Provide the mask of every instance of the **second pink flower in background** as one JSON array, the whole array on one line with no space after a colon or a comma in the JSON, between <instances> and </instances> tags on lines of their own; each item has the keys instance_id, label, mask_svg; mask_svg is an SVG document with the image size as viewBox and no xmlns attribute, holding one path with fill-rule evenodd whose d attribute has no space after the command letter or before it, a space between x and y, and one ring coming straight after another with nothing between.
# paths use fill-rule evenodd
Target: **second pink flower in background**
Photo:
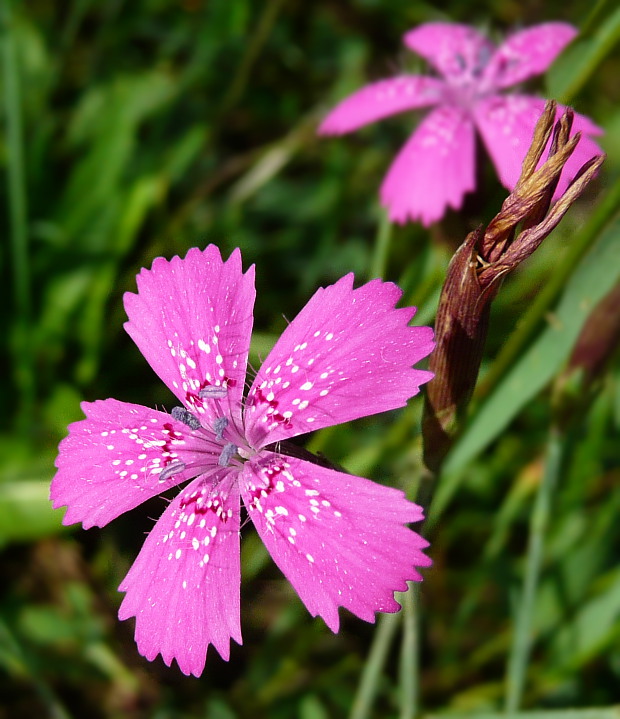
<instances>
[{"instance_id":1,"label":"second pink flower in background","mask_svg":"<svg viewBox=\"0 0 620 719\"><path fill-rule=\"evenodd\" d=\"M459 24L437 22L424 24L403 36L405 45L428 61L441 77L402 75L370 84L346 98L325 118L319 129L320 134L333 135L351 132L367 124L403 111L429 107L433 108L413 133L390 167L380 190L382 204L388 208L390 219L395 222L420 221L426 226L442 218L448 208L459 209L466 193L475 189L476 179L475 155L476 131L480 134L503 185L512 191L519 176L523 159L531 141L534 127L544 108L544 99L522 94L501 95L501 91L545 71L577 34L577 30L568 24L556 22L543 24L515 33L497 48L475 28ZM598 136L603 132L588 118L576 112L573 132L581 131L584 135L566 166L556 191L556 197L560 196L586 160L603 152L588 135ZM559 105L558 115L565 109Z\"/></svg>"}]
</instances>

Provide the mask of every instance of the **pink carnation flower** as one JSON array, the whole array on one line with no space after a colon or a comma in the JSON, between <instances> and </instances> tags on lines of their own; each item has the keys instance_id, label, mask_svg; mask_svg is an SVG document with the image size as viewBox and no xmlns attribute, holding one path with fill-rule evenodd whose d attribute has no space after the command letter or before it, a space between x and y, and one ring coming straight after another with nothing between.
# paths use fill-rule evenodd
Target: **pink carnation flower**
<instances>
[{"instance_id":1,"label":"pink carnation flower","mask_svg":"<svg viewBox=\"0 0 620 719\"><path fill-rule=\"evenodd\" d=\"M544 24L515 33L497 48L474 28L463 25L437 22L422 25L403 36L407 47L425 58L443 78L405 75L370 84L342 101L325 119L318 130L323 134L342 134L398 112L426 107L434 107L407 142L391 166L380 189L381 199L393 221L420 220L426 226L443 217L448 206L459 210L465 194L475 188L476 129L480 134L504 186L512 191L518 179L522 162L532 139L534 127L544 107L544 100L523 94L500 95L500 91L545 71L577 32L571 25L557 22ZM566 166L554 197L560 196L582 165L602 150L589 138L584 135ZM599 135L602 131L586 117L576 113L573 129L587 135ZM558 117L566 109L558 105Z\"/></svg>"},{"instance_id":2,"label":"pink carnation flower","mask_svg":"<svg viewBox=\"0 0 620 719\"><path fill-rule=\"evenodd\" d=\"M126 593L119 611L121 620L135 615L138 650L151 660L160 653L168 666L175 658L184 674L201 675L210 643L228 660L231 637L240 644L240 500L272 556L313 616L320 615L334 632L339 628L338 606L372 623L376 611L393 612L400 609L393 592L406 590L406 581L422 579L415 568L431 565L422 551L428 543L405 524L422 520L422 510L399 491L289 455L284 441L317 429L403 406L432 375L411 366L429 354L433 346L431 328L409 326L415 308L394 309L402 291L377 279L355 290L351 273L330 287L319 289L274 346L244 397L255 293L253 267L243 275L239 250L225 262L212 244L203 251L191 249L185 259L155 259L151 270L143 269L137 279L138 294L126 293L124 301L129 320L125 327L149 363L181 403L171 414L111 399L82 404L87 418L71 425L69 435L61 443L51 494L54 507L68 506L63 523L82 522L84 527L101 526L163 491L190 480L159 518L119 589Z\"/></svg>"}]
</instances>

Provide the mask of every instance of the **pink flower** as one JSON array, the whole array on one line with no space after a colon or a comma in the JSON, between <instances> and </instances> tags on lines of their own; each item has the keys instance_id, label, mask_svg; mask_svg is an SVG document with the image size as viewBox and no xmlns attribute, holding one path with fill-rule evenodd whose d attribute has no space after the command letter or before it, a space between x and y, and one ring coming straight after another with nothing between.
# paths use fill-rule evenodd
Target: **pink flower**
<instances>
[{"instance_id":1,"label":"pink flower","mask_svg":"<svg viewBox=\"0 0 620 719\"><path fill-rule=\"evenodd\" d=\"M462 206L464 195L475 188L476 128L480 134L504 186L512 191L519 176L522 162L532 139L534 127L545 105L542 99L520 94L500 95L500 91L546 70L561 51L578 33L571 25L557 22L544 24L515 33L497 48L474 28L465 25L436 22L422 25L403 36L407 47L425 58L443 78L404 75L370 84L342 101L324 120L319 129L322 134L343 134L395 113L425 107L434 107L407 142L391 166L380 189L381 199L393 221L420 220L426 226L443 217L448 206L458 209ZM559 197L583 164L602 150L590 139L584 136L569 161L554 197ZM576 114L572 132L580 131L585 135L599 135L602 131L585 116ZM558 105L558 118L566 109Z\"/></svg>"},{"instance_id":2,"label":"pink flower","mask_svg":"<svg viewBox=\"0 0 620 719\"><path fill-rule=\"evenodd\" d=\"M393 592L406 589L406 580L421 580L416 568L431 565L422 550L428 543L404 525L422 520L422 510L399 491L304 460L286 450L286 440L310 431L403 406L432 375L411 366L429 354L433 346L431 328L408 326L415 308L394 309L401 293L395 285L376 280L354 290L351 273L330 287L319 289L274 346L244 397L255 293L253 267L243 275L239 250L225 262L214 245L189 251L185 259L155 259L151 270L143 269L138 277L138 294L126 293L124 301L129 320L125 327L149 363L181 403L170 414L111 399L82 404L86 419L70 425L70 434L61 442L51 494L54 507L67 506L64 524L82 522L84 527L101 526L150 498L189 480L154 526L119 590L126 592L118 617L135 617L138 650L150 660L160 653L168 666L175 658L184 674L201 675L210 643L228 660L231 637L240 644L240 499L272 556L313 616L320 615L334 632L339 629L339 605L372 623L376 611L393 612L400 609Z\"/></svg>"}]
</instances>

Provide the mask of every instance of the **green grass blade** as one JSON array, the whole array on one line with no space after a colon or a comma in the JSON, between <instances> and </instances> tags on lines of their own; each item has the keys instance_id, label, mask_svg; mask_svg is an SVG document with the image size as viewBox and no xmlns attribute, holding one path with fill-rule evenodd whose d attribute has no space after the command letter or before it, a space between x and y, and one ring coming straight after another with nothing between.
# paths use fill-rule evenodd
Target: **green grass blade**
<instances>
[{"instance_id":1,"label":"green grass blade","mask_svg":"<svg viewBox=\"0 0 620 719\"><path fill-rule=\"evenodd\" d=\"M506 712L512 713L518 710L521 704L532 641L532 620L542 560L545 536L551 511L553 492L558 480L562 461L565 438L552 428L550 434L545 469L537 494L531 517L523 590L519 599L511 648L509 656L507 675Z\"/></svg>"},{"instance_id":2,"label":"green grass blade","mask_svg":"<svg viewBox=\"0 0 620 719\"><path fill-rule=\"evenodd\" d=\"M607 18L602 19L598 27L592 34L578 38L552 67L547 77L548 95L557 99L564 104L571 102L593 76L602 62L620 42L620 8L616 8Z\"/></svg>"},{"instance_id":3,"label":"green grass blade","mask_svg":"<svg viewBox=\"0 0 620 719\"><path fill-rule=\"evenodd\" d=\"M22 120L22 106L15 19L10 0L3 0L1 6L2 19L5 29L3 48L3 66L6 121L6 138L8 195L15 320L15 333L12 344L13 350L14 374L20 398L19 420L22 427L27 429L32 426L36 389L33 357L30 343L31 315L32 311L31 302L27 196L24 155L24 144Z\"/></svg>"},{"instance_id":4,"label":"green grass blade","mask_svg":"<svg viewBox=\"0 0 620 719\"><path fill-rule=\"evenodd\" d=\"M396 632L401 621L401 613L381 614L378 620L371 648L363 670L358 688L350 714L348 719L367 719L371 716L372 708L377 692L383 670Z\"/></svg>"}]
</instances>

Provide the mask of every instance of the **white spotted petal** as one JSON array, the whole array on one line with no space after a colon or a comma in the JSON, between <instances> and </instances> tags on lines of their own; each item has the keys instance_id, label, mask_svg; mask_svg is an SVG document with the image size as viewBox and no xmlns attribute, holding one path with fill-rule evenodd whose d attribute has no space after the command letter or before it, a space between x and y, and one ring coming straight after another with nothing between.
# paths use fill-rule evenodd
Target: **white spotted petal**
<instances>
[{"instance_id":1,"label":"white spotted petal","mask_svg":"<svg viewBox=\"0 0 620 719\"><path fill-rule=\"evenodd\" d=\"M219 449L216 444L198 440L186 427L167 414L138 405L108 399L80 405L87 418L69 425L69 434L60 444L56 465L58 470L51 484L50 497L55 508L68 507L62 522L67 525L81 521L84 527L103 526L118 516L170 488L196 475L191 468L197 466L216 465ZM162 481L162 472L174 462L180 467L182 463L187 468L172 474Z\"/></svg>"},{"instance_id":2,"label":"white spotted petal","mask_svg":"<svg viewBox=\"0 0 620 719\"><path fill-rule=\"evenodd\" d=\"M422 579L415 567L429 566L432 562L422 553L428 542L404 525L422 520L422 509L407 500L401 491L298 459L262 451L261 456L243 466L242 497L251 518L275 562L294 587L311 614L321 616L333 632L339 628L338 607L344 607L362 619L373 622L377 611L394 612L401 608L394 598L394 591L406 591L406 581Z\"/></svg>"},{"instance_id":3,"label":"white spotted petal","mask_svg":"<svg viewBox=\"0 0 620 719\"><path fill-rule=\"evenodd\" d=\"M239 488L231 470L220 470L211 483L206 485L197 480L191 483L172 501L149 534L139 554L119 588L126 594L119 610L120 620L136 616L136 642L141 653L152 661L159 653L168 666L175 658L184 673L199 676L204 668L208 645L212 644L224 659L229 659L230 638L241 644L240 605Z\"/></svg>"},{"instance_id":4,"label":"white spotted petal","mask_svg":"<svg viewBox=\"0 0 620 719\"><path fill-rule=\"evenodd\" d=\"M212 422L220 413L221 404L200 397L200 391L209 386L227 387L226 403L231 416L237 420L240 412L253 319L253 310L255 295L253 266L243 275L239 250L234 251L227 261L223 262L217 247L210 244L204 251L192 248L183 260L176 256L170 261L158 257L153 263L151 270L143 269L137 278L138 294L126 293L124 299L128 319L125 328L151 366L181 402L205 424Z\"/></svg>"},{"instance_id":5,"label":"white spotted petal","mask_svg":"<svg viewBox=\"0 0 620 719\"><path fill-rule=\"evenodd\" d=\"M255 448L325 427L404 406L433 375L429 372L413 368L414 364L429 354L433 346L433 334L431 328L408 326L416 308L394 308L402 293L396 285L376 279L354 290L351 273L329 287L319 289L283 333L261 367L248 394L245 411L246 437Z\"/></svg>"}]
</instances>

